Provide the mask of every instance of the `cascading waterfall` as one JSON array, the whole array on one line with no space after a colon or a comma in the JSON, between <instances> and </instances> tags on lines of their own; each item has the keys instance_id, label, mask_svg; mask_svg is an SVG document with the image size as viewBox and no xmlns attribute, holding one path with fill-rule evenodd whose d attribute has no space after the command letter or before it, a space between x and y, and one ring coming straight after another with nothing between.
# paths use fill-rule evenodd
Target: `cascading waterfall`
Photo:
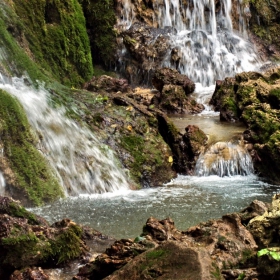
<instances>
[{"instance_id":1,"label":"cascading waterfall","mask_svg":"<svg viewBox=\"0 0 280 280\"><path fill-rule=\"evenodd\" d=\"M65 108L55 109L49 106L49 93L42 87L36 89L24 84L24 78L18 78L6 79L0 76L0 88L8 92L19 100L26 112L29 122L40 140L37 148L43 153L57 174L64 189L66 195L72 195L98 193L113 191L123 188L129 189L125 174L121 170L112 152L106 145L102 145L99 141L87 128L81 127L72 120L65 116ZM0 189L4 187L5 182L3 176L0 176Z\"/></svg>"},{"instance_id":2,"label":"cascading waterfall","mask_svg":"<svg viewBox=\"0 0 280 280\"><path fill-rule=\"evenodd\" d=\"M171 55L171 50L162 62L162 66L177 68L180 72L185 74L196 83L200 83L204 86L209 86L214 84L216 80L231 76L238 72L257 70L260 66L260 61L251 43L239 35L246 36L246 18L249 13L248 7L242 4L242 1L236 1L236 16L239 22L238 30L234 31L231 18L232 4L232 0L222 0L218 1L210 0L194 0L185 2L178 0L166 0L162 1L154 1L153 5L154 13L154 25L163 28L170 25L172 28L170 33L171 49L175 49L180 58L176 63L172 62ZM134 4L128 0L123 0L123 10L121 14L122 20L122 24L129 28L134 20Z\"/></svg>"},{"instance_id":3,"label":"cascading waterfall","mask_svg":"<svg viewBox=\"0 0 280 280\"><path fill-rule=\"evenodd\" d=\"M196 83L196 92L194 95L198 102L205 104L207 113L210 109L207 103L213 91L215 82L217 80L232 76L239 72L256 70L261 66L261 62L254 50L253 46L247 39L247 32L246 30L248 18L250 14L249 6L244 4L242 0L235 1L233 8L232 0L193 0L189 1L173 0L153 1L154 19L154 25L160 28L169 27L169 34L171 46L171 50L162 62L162 66L166 66L172 68L177 68L181 73L185 74ZM196 168L196 175L200 176L217 175L221 176L246 175L253 172L253 166L251 158L248 152L241 145L230 143L217 143L199 157ZM133 23L135 16L128 18L127 15L134 15L134 4L128 0L123 0L123 24L129 28ZM172 50L176 50L179 60L172 63ZM238 23L234 31L232 20L232 11Z\"/></svg>"},{"instance_id":4,"label":"cascading waterfall","mask_svg":"<svg viewBox=\"0 0 280 280\"><path fill-rule=\"evenodd\" d=\"M252 174L254 170L252 160L250 155L246 149L242 144L229 142L218 142L211 146L205 153L201 153L197 161L195 169L195 175L200 176L218 175L219 177L238 175L247 175Z\"/></svg>"}]
</instances>

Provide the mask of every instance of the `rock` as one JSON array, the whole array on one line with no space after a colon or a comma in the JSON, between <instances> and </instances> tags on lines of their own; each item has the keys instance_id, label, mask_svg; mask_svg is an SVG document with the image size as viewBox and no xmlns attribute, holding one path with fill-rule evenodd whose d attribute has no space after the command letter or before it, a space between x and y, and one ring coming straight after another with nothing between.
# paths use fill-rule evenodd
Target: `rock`
<instances>
[{"instance_id":1,"label":"rock","mask_svg":"<svg viewBox=\"0 0 280 280\"><path fill-rule=\"evenodd\" d=\"M182 135L177 129L168 117L164 114L158 112L157 116L158 122L159 131L167 144L168 144L172 151L173 157L173 167L178 173L183 174L192 174L195 164L196 159L199 154L201 148L206 145L207 137L198 127L194 126L188 126L186 134Z\"/></svg>"},{"instance_id":2,"label":"rock","mask_svg":"<svg viewBox=\"0 0 280 280\"><path fill-rule=\"evenodd\" d=\"M150 247L155 245L151 243L145 241L135 242L129 239L121 239L123 240L116 241L111 247L106 249L105 253L102 254L97 257L93 263L89 263L82 267L79 271L78 276L85 277L93 278L98 280L103 278L109 275L116 270L120 269L122 267L130 261L136 256L146 251Z\"/></svg>"},{"instance_id":3,"label":"rock","mask_svg":"<svg viewBox=\"0 0 280 280\"><path fill-rule=\"evenodd\" d=\"M264 73L250 72L237 74L234 78L227 78L223 81L217 82L215 91L210 102L216 110L220 111L220 119L227 121L241 121L245 123L248 128L244 133L244 139L254 145L250 152L254 160L254 166L261 175L275 181L280 181L280 141L280 136L279 132L280 126L279 119L280 113L279 109L280 99L280 89L279 85L280 79L280 68L270 69Z\"/></svg>"},{"instance_id":4,"label":"rock","mask_svg":"<svg viewBox=\"0 0 280 280\"><path fill-rule=\"evenodd\" d=\"M165 85L174 85L182 87L186 95L188 95L194 92L195 88L195 84L185 75L180 74L176 69L166 68L161 68L156 70L152 79L153 86L160 92L162 92Z\"/></svg>"},{"instance_id":5,"label":"rock","mask_svg":"<svg viewBox=\"0 0 280 280\"><path fill-rule=\"evenodd\" d=\"M279 195L275 195L273 198L271 207L268 208L263 214L264 215L257 216L250 221L247 227L253 236L257 243L260 248L264 248L274 246L275 244L279 244L280 236L279 234L280 230L280 199Z\"/></svg>"},{"instance_id":6,"label":"rock","mask_svg":"<svg viewBox=\"0 0 280 280\"><path fill-rule=\"evenodd\" d=\"M111 93L112 92L116 92L120 91L124 93L130 90L131 90L128 84L128 81L124 79L119 79L104 75L103 75L99 77L92 77L92 79L83 86L83 88L89 91L95 91L93 92L99 91L103 91Z\"/></svg>"},{"instance_id":7,"label":"rock","mask_svg":"<svg viewBox=\"0 0 280 280\"><path fill-rule=\"evenodd\" d=\"M51 278L39 267L40 268L34 267L30 267L32 268L26 268L22 270L21 271L17 270L10 276L10 280L27 280L25 279L32 280L48 280Z\"/></svg>"},{"instance_id":8,"label":"rock","mask_svg":"<svg viewBox=\"0 0 280 280\"><path fill-rule=\"evenodd\" d=\"M150 84L151 80L151 75L155 69L159 67L165 55L168 51L170 46L168 31L165 29L157 29L146 24L142 23L136 22L127 30L121 33L125 47L128 50L129 58L125 58L126 62L126 67L124 72L124 76L128 78L129 82L133 85Z\"/></svg>"},{"instance_id":9,"label":"rock","mask_svg":"<svg viewBox=\"0 0 280 280\"><path fill-rule=\"evenodd\" d=\"M212 220L209 221L190 228L183 233L193 238L196 244L207 249L219 269L224 269L235 265L239 263L244 263L249 258L255 254L257 246L251 233L242 225L241 220L238 214L234 213L232 214L224 215L222 219Z\"/></svg>"},{"instance_id":10,"label":"rock","mask_svg":"<svg viewBox=\"0 0 280 280\"><path fill-rule=\"evenodd\" d=\"M179 231L175 226L173 221L169 218L162 220L158 220L152 217L148 219L141 235L133 241L131 240L120 240L116 242L93 262L80 269L79 275L85 277L92 279L102 279L107 275L106 279L192 279L215 279L213 275L222 279L221 271L231 267L246 263L251 257L255 255L257 246L250 232L242 225L240 216L235 213L223 216L222 219L214 220L209 221L190 228L186 231Z\"/></svg>"},{"instance_id":11,"label":"rock","mask_svg":"<svg viewBox=\"0 0 280 280\"><path fill-rule=\"evenodd\" d=\"M249 221L254 218L262 215L268 210L268 206L263 202L258 200L254 200L249 206L242 210L239 214L241 218L242 223L244 224L248 224Z\"/></svg>"},{"instance_id":12,"label":"rock","mask_svg":"<svg viewBox=\"0 0 280 280\"><path fill-rule=\"evenodd\" d=\"M148 251L134 258L133 260L120 270L105 278L107 280L120 280L131 279L135 280L150 279L170 279L183 280L187 279L206 280L214 279L213 274L220 276L219 272L216 271L215 265L204 248L200 248L188 247L184 244L174 241L165 241L156 248Z\"/></svg>"},{"instance_id":13,"label":"rock","mask_svg":"<svg viewBox=\"0 0 280 280\"><path fill-rule=\"evenodd\" d=\"M49 226L46 221L27 211L11 199L0 197L1 212L0 215L0 278L4 277L7 273L11 273L16 269L20 270L25 267L32 266L39 266L43 265L55 266L60 263L64 263L71 260L76 259L84 255L88 250L84 242L81 238L82 234L82 228L73 222L66 219Z\"/></svg>"},{"instance_id":14,"label":"rock","mask_svg":"<svg viewBox=\"0 0 280 280\"><path fill-rule=\"evenodd\" d=\"M197 113L201 112L204 108L203 104L198 104L189 94L193 92L195 88L195 84L185 75L180 74L177 70L169 68L162 68L156 70L152 79L153 86L160 92L152 98L152 103L164 111L171 113Z\"/></svg>"}]
</instances>

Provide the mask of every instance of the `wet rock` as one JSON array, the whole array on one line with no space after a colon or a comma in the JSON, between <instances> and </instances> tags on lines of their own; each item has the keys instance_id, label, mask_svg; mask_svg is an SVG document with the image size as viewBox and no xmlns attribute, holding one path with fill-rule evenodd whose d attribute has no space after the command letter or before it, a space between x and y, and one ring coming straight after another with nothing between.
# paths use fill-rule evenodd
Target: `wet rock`
<instances>
[{"instance_id":1,"label":"wet rock","mask_svg":"<svg viewBox=\"0 0 280 280\"><path fill-rule=\"evenodd\" d=\"M185 75L179 73L176 69L166 68L160 68L162 69L157 69L154 74L152 81L153 85L158 91L162 92L165 85L172 85L181 86L183 89L186 95L190 94L190 93L194 92L195 88L195 84Z\"/></svg>"},{"instance_id":2,"label":"wet rock","mask_svg":"<svg viewBox=\"0 0 280 280\"><path fill-rule=\"evenodd\" d=\"M173 167L178 173L183 174L192 174L195 164L196 159L199 154L201 148L206 145L207 140L207 136L198 127L194 126L188 126L184 135L180 133L168 117L165 114L159 113L157 115L159 131L165 141L170 147L172 151L173 157Z\"/></svg>"},{"instance_id":3,"label":"wet rock","mask_svg":"<svg viewBox=\"0 0 280 280\"><path fill-rule=\"evenodd\" d=\"M279 131L280 127L279 120L280 113L279 108L279 97L280 89L279 85L280 79L280 68L269 69L266 73L250 72L237 74L234 78L227 78L223 81L217 82L216 89L210 102L220 113L221 120L232 121L243 121L248 128L244 134L244 139L254 145L250 152L254 160L254 166L261 175L275 181L280 181L280 171L279 167L280 161Z\"/></svg>"},{"instance_id":4,"label":"wet rock","mask_svg":"<svg viewBox=\"0 0 280 280\"><path fill-rule=\"evenodd\" d=\"M142 23L137 22L132 25L127 31L122 32L123 42L130 56L130 57L126 62L126 67L124 75L129 79L130 83L134 85L145 84L150 84L151 76L154 70L159 67L162 61L170 46L169 37L167 30L163 29L157 29Z\"/></svg>"},{"instance_id":5,"label":"wet rock","mask_svg":"<svg viewBox=\"0 0 280 280\"><path fill-rule=\"evenodd\" d=\"M22 270L17 270L10 276L10 280L27 280L25 279L32 280L48 280L51 278L39 267L40 268L34 267L30 268L26 268Z\"/></svg>"},{"instance_id":6,"label":"wet rock","mask_svg":"<svg viewBox=\"0 0 280 280\"><path fill-rule=\"evenodd\" d=\"M87 90L96 92L99 91L113 92L117 92L119 91L124 93L130 90L131 90L128 84L128 81L124 79L119 79L104 75L103 75L99 77L94 77L82 87Z\"/></svg>"}]
</instances>

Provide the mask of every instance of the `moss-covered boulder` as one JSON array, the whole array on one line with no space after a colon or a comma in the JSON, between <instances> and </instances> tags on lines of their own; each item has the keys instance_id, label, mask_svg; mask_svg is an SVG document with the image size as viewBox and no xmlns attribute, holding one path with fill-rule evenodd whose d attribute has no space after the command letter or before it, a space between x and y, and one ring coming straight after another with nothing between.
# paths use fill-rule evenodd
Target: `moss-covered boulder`
<instances>
[{"instance_id":1,"label":"moss-covered boulder","mask_svg":"<svg viewBox=\"0 0 280 280\"><path fill-rule=\"evenodd\" d=\"M217 83L216 88L210 103L214 106L215 110L220 111L220 116L221 120L232 121L240 120L246 124L248 128L244 135L245 140L254 144L254 154L255 166L262 175L271 179L280 181L279 173L280 155L279 133L280 125L279 121L280 113L279 109L280 95L280 89L279 85L280 79L280 68L274 68L262 74L257 72L240 73L233 78L228 78Z\"/></svg>"},{"instance_id":2,"label":"moss-covered boulder","mask_svg":"<svg viewBox=\"0 0 280 280\"><path fill-rule=\"evenodd\" d=\"M48 202L63 196L63 192L58 180L51 169L43 155L37 150L36 145L39 141L32 132L23 108L17 100L5 91L0 90L0 128L1 140L0 142L2 153L0 160L0 167L6 182L5 192L15 198L20 200L27 205L39 205L48 201Z\"/></svg>"},{"instance_id":3,"label":"moss-covered boulder","mask_svg":"<svg viewBox=\"0 0 280 280\"><path fill-rule=\"evenodd\" d=\"M16 269L21 269L30 266L45 266L54 267L61 263L64 263L70 260L75 259L81 256L88 250L85 244L82 240L82 228L73 222L66 219L49 226L46 221L27 211L18 204L18 202L6 197L0 197L0 227L1 231L0 238L0 248L1 252L0 259L0 278L4 279Z\"/></svg>"}]
</instances>

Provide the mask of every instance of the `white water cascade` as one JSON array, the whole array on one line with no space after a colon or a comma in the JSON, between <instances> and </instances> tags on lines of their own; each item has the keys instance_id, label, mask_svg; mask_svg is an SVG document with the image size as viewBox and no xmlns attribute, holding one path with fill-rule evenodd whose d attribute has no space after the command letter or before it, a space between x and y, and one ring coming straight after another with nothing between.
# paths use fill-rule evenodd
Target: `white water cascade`
<instances>
[{"instance_id":1,"label":"white water cascade","mask_svg":"<svg viewBox=\"0 0 280 280\"><path fill-rule=\"evenodd\" d=\"M106 145L102 145L96 137L86 128L80 126L72 120L65 117L65 108L53 109L49 104L49 94L42 86L38 89L33 88L24 84L24 78L18 78L6 79L0 76L0 88L8 92L19 100L25 110L30 124L38 136L38 150L41 151L55 171L58 177L66 195L72 195L98 193L106 192L129 188L125 175L115 158L112 152ZM4 182L0 175L0 190L3 186Z\"/></svg>"},{"instance_id":2,"label":"white water cascade","mask_svg":"<svg viewBox=\"0 0 280 280\"><path fill-rule=\"evenodd\" d=\"M257 70L261 65L259 59L252 44L247 40L246 23L250 13L249 8L240 1L235 1L235 15L238 19L238 30L234 30L231 17L232 15L232 0L222 0L218 1L210 0L195 0L189 1L173 0L153 1L154 19L154 25L163 28L167 26L171 26L173 31L169 34L171 43L171 47L170 51L162 62L162 66L177 68L181 73L185 74L192 80L205 86L213 85L215 81L227 77L232 76L239 72ZM134 12L135 8L131 0L123 0L122 22L128 29L135 20ZM171 60L171 50L174 49L178 53L180 58L176 65Z\"/></svg>"},{"instance_id":3,"label":"white water cascade","mask_svg":"<svg viewBox=\"0 0 280 280\"><path fill-rule=\"evenodd\" d=\"M201 153L196 163L195 171L195 175L200 176L204 176L217 175L221 177L227 176L242 175L248 175L253 173L254 169L251 157L247 150L242 144L229 142L218 142L211 146L205 153Z\"/></svg>"}]
</instances>

